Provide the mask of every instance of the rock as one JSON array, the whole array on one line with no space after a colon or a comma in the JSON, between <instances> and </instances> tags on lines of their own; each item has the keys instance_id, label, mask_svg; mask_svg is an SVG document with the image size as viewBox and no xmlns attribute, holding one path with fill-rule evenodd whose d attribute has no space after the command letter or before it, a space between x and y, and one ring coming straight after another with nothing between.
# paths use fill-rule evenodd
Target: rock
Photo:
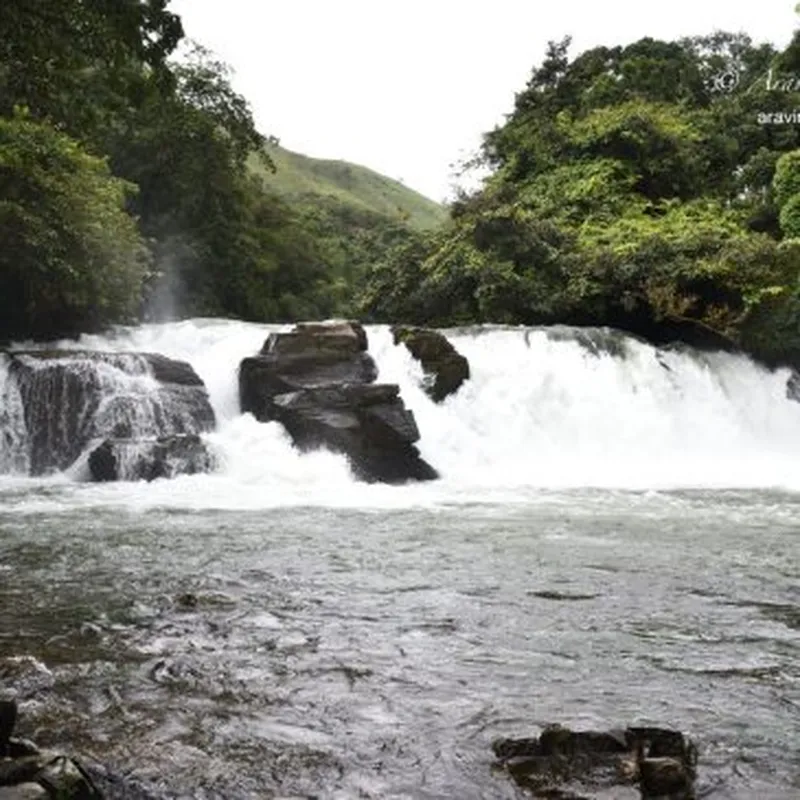
<instances>
[{"instance_id":1,"label":"rock","mask_svg":"<svg viewBox=\"0 0 800 800\"><path fill-rule=\"evenodd\" d=\"M673 800L692 800L696 774L697 752L693 744L680 733L668 729L636 727L605 732L591 731L573 731L558 725L545 727L539 737L519 739L499 739L491 746L500 763L516 783L540 797L592 797L614 788L614 797L633 797L630 787L638 784L641 799L667 796Z\"/></svg>"},{"instance_id":2,"label":"rock","mask_svg":"<svg viewBox=\"0 0 800 800\"><path fill-rule=\"evenodd\" d=\"M5 756L7 752L9 743L16 723L17 715L17 703L14 699L0 701L0 757Z\"/></svg>"},{"instance_id":3,"label":"rock","mask_svg":"<svg viewBox=\"0 0 800 800\"><path fill-rule=\"evenodd\" d=\"M39 748L32 742L26 739L12 738L8 743L6 755L10 758L19 758L27 756L38 755L40 752Z\"/></svg>"},{"instance_id":4,"label":"rock","mask_svg":"<svg viewBox=\"0 0 800 800\"><path fill-rule=\"evenodd\" d=\"M43 798L57 798L61 800L101 800L101 796L88 773L74 760L60 753L41 751L32 743L25 740L11 738L17 715L17 704L12 701L1 701L0 706L0 743L2 747L0 754L0 800L39 800Z\"/></svg>"},{"instance_id":5,"label":"rock","mask_svg":"<svg viewBox=\"0 0 800 800\"><path fill-rule=\"evenodd\" d=\"M361 325L349 322L301 323L292 332L271 334L258 356L244 359L239 370L240 401L243 413L251 412L260 422L277 421L283 424L297 447L303 450L327 448L347 455L354 473L360 480L398 483L410 480L429 480L438 477L436 471L421 458L414 444L420 437L412 412L405 407L395 384L376 384L377 368L367 352L366 333Z\"/></svg>"},{"instance_id":6,"label":"rock","mask_svg":"<svg viewBox=\"0 0 800 800\"><path fill-rule=\"evenodd\" d=\"M99 482L123 480L142 480L151 481L157 478L171 478L182 475L210 472L215 468L216 459L202 438L195 434L187 434L150 439L107 439L90 453L88 464L92 480Z\"/></svg>"},{"instance_id":7,"label":"rock","mask_svg":"<svg viewBox=\"0 0 800 800\"><path fill-rule=\"evenodd\" d=\"M60 754L50 754L40 755L41 768L36 777L36 782L45 788L50 796L62 800L101 800L101 796L84 770L72 759Z\"/></svg>"},{"instance_id":8,"label":"rock","mask_svg":"<svg viewBox=\"0 0 800 800\"><path fill-rule=\"evenodd\" d=\"M213 429L215 420L205 387L190 365L155 354L141 353L113 353L89 351L31 351L10 353L10 372L17 386L22 404L30 474L39 475L66 469L73 464L93 440L105 438L158 437L204 432Z\"/></svg>"},{"instance_id":9,"label":"rock","mask_svg":"<svg viewBox=\"0 0 800 800\"><path fill-rule=\"evenodd\" d=\"M430 329L406 326L393 326L392 332L395 345L404 344L415 359L419 360L426 376L424 387L427 394L436 402L440 402L457 391L464 382L470 378L469 364L466 358L457 352L453 346L442 333Z\"/></svg>"},{"instance_id":10,"label":"rock","mask_svg":"<svg viewBox=\"0 0 800 800\"><path fill-rule=\"evenodd\" d=\"M367 337L363 326L358 323L345 321L298 323L292 332L272 334L266 341L261 353L280 355L306 354L316 352L336 352L344 354L354 354L367 351Z\"/></svg>"},{"instance_id":11,"label":"rock","mask_svg":"<svg viewBox=\"0 0 800 800\"><path fill-rule=\"evenodd\" d=\"M796 402L800 402L800 375L797 371L793 370L787 381L786 388L786 395L787 399L792 400Z\"/></svg>"},{"instance_id":12,"label":"rock","mask_svg":"<svg viewBox=\"0 0 800 800\"><path fill-rule=\"evenodd\" d=\"M189 592L180 595L176 598L175 602L178 608L182 610L193 610L197 608L199 603L199 600L196 594Z\"/></svg>"},{"instance_id":13,"label":"rock","mask_svg":"<svg viewBox=\"0 0 800 800\"><path fill-rule=\"evenodd\" d=\"M50 796L46 790L37 783L27 782L12 786L0 787L0 800L47 800Z\"/></svg>"},{"instance_id":14,"label":"rock","mask_svg":"<svg viewBox=\"0 0 800 800\"><path fill-rule=\"evenodd\" d=\"M694 776L688 767L677 758L661 757L659 758L643 758L639 762L640 783L643 797L654 798L668 795L678 800L693 800L693 788Z\"/></svg>"},{"instance_id":15,"label":"rock","mask_svg":"<svg viewBox=\"0 0 800 800\"><path fill-rule=\"evenodd\" d=\"M5 758L0 761L0 786L6 786L19 784L35 780L42 768L44 763L40 755L33 755L15 759Z\"/></svg>"}]
</instances>

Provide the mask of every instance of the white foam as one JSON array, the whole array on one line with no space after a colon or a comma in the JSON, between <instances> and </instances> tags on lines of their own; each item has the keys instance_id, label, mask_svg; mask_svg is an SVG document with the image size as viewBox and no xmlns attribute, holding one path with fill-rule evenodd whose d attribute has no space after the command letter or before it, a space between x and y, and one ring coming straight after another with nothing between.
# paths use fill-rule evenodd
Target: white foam
<instances>
[{"instance_id":1,"label":"white foam","mask_svg":"<svg viewBox=\"0 0 800 800\"><path fill-rule=\"evenodd\" d=\"M787 370L769 371L738 355L661 351L628 336L614 339L625 354L615 356L583 346L578 339L603 341L605 334L521 329L477 329L447 333L452 342L470 361L472 377L458 393L437 406L421 391L422 371L404 347L394 346L388 327L369 327L370 349L380 368L379 380L400 383L402 397L415 414L422 437L420 446L423 456L443 474L439 482L398 487L367 485L353 481L343 456L323 452L300 455L277 423L261 424L238 411L237 366L243 357L256 353L269 332L280 328L226 320L192 320L120 330L109 336L94 336L58 346L123 351L152 351L189 361L207 384L219 425L207 438L221 460L218 473L141 483L96 486L60 483L71 503L249 509L297 505L381 508L473 502L530 502L542 490L587 487L626 489L717 488L781 488L800 491L800 404L786 399ZM67 500L59 494L29 496L25 502L41 511Z\"/></svg>"}]
</instances>

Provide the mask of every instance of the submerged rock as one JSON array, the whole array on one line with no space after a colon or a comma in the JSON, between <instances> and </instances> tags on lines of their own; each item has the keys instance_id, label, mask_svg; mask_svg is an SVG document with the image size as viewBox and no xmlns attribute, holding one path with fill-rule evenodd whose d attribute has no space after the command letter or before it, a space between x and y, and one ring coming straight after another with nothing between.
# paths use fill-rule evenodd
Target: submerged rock
<instances>
[{"instance_id":1,"label":"submerged rock","mask_svg":"<svg viewBox=\"0 0 800 800\"><path fill-rule=\"evenodd\" d=\"M292 332L270 334L258 356L243 359L239 371L239 386L242 411L252 413L260 422L277 421L282 423L299 449L310 450L324 447L347 455L355 475L362 480L395 483L411 480L429 480L437 477L436 471L421 458L414 444L420 437L412 412L405 408L396 384L376 384L377 368L368 353L366 332L360 324L351 322L299 323Z\"/></svg>"},{"instance_id":2,"label":"submerged rock","mask_svg":"<svg viewBox=\"0 0 800 800\"><path fill-rule=\"evenodd\" d=\"M66 469L73 464L93 440L104 438L149 438L205 432L214 428L215 419L204 384L189 364L156 354L138 353L116 353L70 350L17 352L9 354L10 364L9 372L16 384L22 408L28 464L31 475L39 475Z\"/></svg>"},{"instance_id":3,"label":"submerged rock","mask_svg":"<svg viewBox=\"0 0 800 800\"><path fill-rule=\"evenodd\" d=\"M409 326L393 326L392 332L395 345L404 344L414 358L420 362L426 377L424 388L427 394L436 402L440 402L458 390L464 382L470 378L470 370L468 360L457 351L443 334L435 330Z\"/></svg>"},{"instance_id":4,"label":"submerged rock","mask_svg":"<svg viewBox=\"0 0 800 800\"><path fill-rule=\"evenodd\" d=\"M800 402L800 375L797 371L793 370L787 381L786 388L786 395L787 399L792 400L796 402Z\"/></svg>"},{"instance_id":5,"label":"submerged rock","mask_svg":"<svg viewBox=\"0 0 800 800\"><path fill-rule=\"evenodd\" d=\"M694 783L696 775L697 753L694 744L679 732L661 728L637 727L604 732L590 731L573 731L555 724L545 728L539 737L519 739L498 739L491 745L501 767L522 787L531 791L535 797L581 798L606 797L609 789L615 789L614 798L639 797L643 799L668 797L672 800L695 800Z\"/></svg>"},{"instance_id":6,"label":"submerged rock","mask_svg":"<svg viewBox=\"0 0 800 800\"><path fill-rule=\"evenodd\" d=\"M159 478L172 478L177 476L209 472L215 468L216 459L202 438L197 433L156 438L152 440L108 438L89 455L88 464L91 477L95 482L144 480L149 481Z\"/></svg>"}]
</instances>

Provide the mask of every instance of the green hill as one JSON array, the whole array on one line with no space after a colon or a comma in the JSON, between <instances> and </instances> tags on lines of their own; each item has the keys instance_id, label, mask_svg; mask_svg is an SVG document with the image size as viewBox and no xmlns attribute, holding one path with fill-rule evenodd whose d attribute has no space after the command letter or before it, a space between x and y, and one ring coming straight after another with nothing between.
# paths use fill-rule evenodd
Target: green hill
<instances>
[{"instance_id":1,"label":"green hill","mask_svg":"<svg viewBox=\"0 0 800 800\"><path fill-rule=\"evenodd\" d=\"M252 159L251 166L264 177L269 187L289 201L310 199L315 196L332 198L354 209L370 211L397 221L406 221L412 228L423 229L434 228L443 222L447 215L446 209L441 205L396 181L362 166L343 161L318 159L293 152L270 143L266 148L278 171L272 173L263 166L257 157Z\"/></svg>"}]
</instances>

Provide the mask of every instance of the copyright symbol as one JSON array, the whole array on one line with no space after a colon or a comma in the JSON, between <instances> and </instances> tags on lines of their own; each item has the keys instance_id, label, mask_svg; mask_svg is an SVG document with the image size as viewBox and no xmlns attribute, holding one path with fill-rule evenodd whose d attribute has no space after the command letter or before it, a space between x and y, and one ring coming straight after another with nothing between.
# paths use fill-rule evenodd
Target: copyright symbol
<instances>
[{"instance_id":1,"label":"copyright symbol","mask_svg":"<svg viewBox=\"0 0 800 800\"><path fill-rule=\"evenodd\" d=\"M710 87L711 91L722 92L730 92L738 86L740 78L738 72L732 70L731 70L714 75L710 80Z\"/></svg>"}]
</instances>

